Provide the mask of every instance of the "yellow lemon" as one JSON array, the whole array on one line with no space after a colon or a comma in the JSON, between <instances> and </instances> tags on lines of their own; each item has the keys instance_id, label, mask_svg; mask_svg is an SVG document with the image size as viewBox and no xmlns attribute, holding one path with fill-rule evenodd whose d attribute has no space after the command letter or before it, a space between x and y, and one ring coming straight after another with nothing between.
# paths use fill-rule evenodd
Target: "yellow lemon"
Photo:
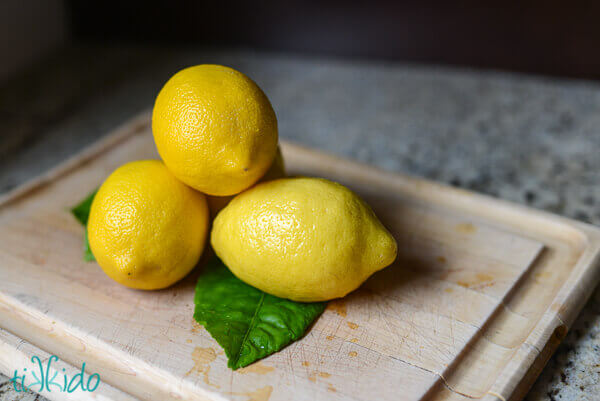
<instances>
[{"instance_id":1,"label":"yellow lemon","mask_svg":"<svg viewBox=\"0 0 600 401\"><path fill-rule=\"evenodd\" d=\"M265 174L258 182L264 182L276 179L285 177L285 166L282 154L280 148L278 147L275 159L269 169ZM212 216L214 216L228 204L235 196L223 196L225 197L212 196L208 195L207 198L209 209Z\"/></svg>"},{"instance_id":2,"label":"yellow lemon","mask_svg":"<svg viewBox=\"0 0 600 401\"><path fill-rule=\"evenodd\" d=\"M278 138L277 123L275 113L267 97L251 79L236 70L221 65L197 65L178 72L168 81L157 96L153 111L152 128L157 149L165 164L176 177L188 185L208 195L227 196L236 194L255 184L267 171L275 158Z\"/></svg>"},{"instance_id":3,"label":"yellow lemon","mask_svg":"<svg viewBox=\"0 0 600 401\"><path fill-rule=\"evenodd\" d=\"M92 203L87 229L90 247L98 263L107 275L119 283L132 288L151 290L167 287L186 276L196 265L204 249L209 219L205 196L177 180L159 160L147 160L128 163L115 170L100 187Z\"/></svg>"},{"instance_id":4,"label":"yellow lemon","mask_svg":"<svg viewBox=\"0 0 600 401\"><path fill-rule=\"evenodd\" d=\"M396 241L377 218L371 208L353 192L339 184L321 178L284 178L260 184L235 197L217 216L214 221L211 236L211 243L216 253L236 276L247 283L273 295L298 301L322 301L344 296L355 289L375 272L391 264L395 259L397 251Z\"/></svg>"}]
</instances>

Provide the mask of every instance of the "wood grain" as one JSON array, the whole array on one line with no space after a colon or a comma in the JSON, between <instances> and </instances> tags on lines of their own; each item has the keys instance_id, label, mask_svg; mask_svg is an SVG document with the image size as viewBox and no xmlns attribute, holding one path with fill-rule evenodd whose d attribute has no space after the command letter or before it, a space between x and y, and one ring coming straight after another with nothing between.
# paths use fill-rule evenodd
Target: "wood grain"
<instances>
[{"instance_id":1,"label":"wood grain","mask_svg":"<svg viewBox=\"0 0 600 401\"><path fill-rule=\"evenodd\" d=\"M562 338L598 280L599 231L591 226L472 193L405 176L396 175L285 143L281 144L289 173L322 176L344 183L365 198L399 242L399 259L345 299L333 301L304 338L258 363L234 373L226 367L226 358L210 335L193 322L193 286L202 266L181 282L166 291L146 292L127 289L109 280L95 264L82 262L81 229L67 209L96 187L113 170L126 161L157 157L149 129L149 118L145 114L60 167L0 199L0 327L28 342L31 352L50 352L77 367L85 360L90 371L100 372L109 390L77 395L81 398L121 399L121 393L148 400L288 400L346 400L398 399L415 400L520 399ZM11 375L19 363L14 351L0 354L0 370ZM1 331L3 346L11 350L6 331Z\"/></svg>"}]
</instances>

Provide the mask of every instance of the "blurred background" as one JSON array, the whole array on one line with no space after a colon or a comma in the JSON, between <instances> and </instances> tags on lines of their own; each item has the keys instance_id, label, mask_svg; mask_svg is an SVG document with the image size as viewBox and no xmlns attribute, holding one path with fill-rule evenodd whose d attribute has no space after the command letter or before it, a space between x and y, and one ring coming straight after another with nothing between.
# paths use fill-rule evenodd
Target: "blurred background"
<instances>
[{"instance_id":1,"label":"blurred background","mask_svg":"<svg viewBox=\"0 0 600 401\"><path fill-rule=\"evenodd\" d=\"M373 97L374 93L389 93L393 101L385 103L397 114L386 123L398 131L398 123L434 134L439 126L405 107L405 103L414 102L414 108L438 115L441 109L472 107L458 104L454 97L476 104L482 103L466 85L453 84L437 75L423 76L421 84L409 77L398 83L400 89L415 85L411 93L394 91L384 83L390 79L379 69L397 66L397 74L411 69L461 71L474 78L479 71L522 72L551 80L568 78L600 80L600 23L600 2L582 1L565 3L557 0L501 1L480 1L306 0L152 1L0 0L0 189L0 193L14 187L26 177L2 174L18 162L17 170L32 163L28 160L15 161L15 149L28 150L30 159L45 167L53 164L48 155L62 158L101 135L135 113L150 107L160 86L178 69L198 63L222 63L243 70L259 83L271 97L280 119L280 130L292 138L305 132L326 135L344 123L352 129L373 129L373 124L355 110L344 114L339 110L349 96ZM96 111L96 120L85 124L86 136L64 130L55 136L64 142L41 142L40 132L47 133L68 118L87 108ZM346 66L363 65L373 78L361 72L334 71L328 79L317 69L336 62ZM313 80L324 80L337 89L338 99L326 99L321 81L312 89ZM573 115L569 109L557 113L559 120L547 124L555 126L572 125ZM417 174L459 182L431 171L412 171ZM327 143L306 140L306 144L327 149ZM387 163L383 168L404 169L405 165ZM296 82L295 98L290 98L290 82ZM377 124L385 132L384 117L379 115ZM346 79L354 80L356 88L351 90ZM366 156L357 155L362 161L373 162ZM430 99L438 104L418 104ZM444 156L426 154L425 159ZM315 115L319 108L328 113ZM445 88L445 92L435 93L437 88ZM371 81L381 82L381 89ZM408 165L410 171L419 164Z\"/></svg>"},{"instance_id":2,"label":"blurred background","mask_svg":"<svg viewBox=\"0 0 600 401\"><path fill-rule=\"evenodd\" d=\"M517 2L495 1L399 1L387 0L355 1L327 0L192 1L149 2L145 1L3 0L0 4L0 49L4 57L0 67L0 78L5 79L50 51L68 44L86 42L216 46L352 58L369 58L508 70L539 74L600 79L600 56L597 45L600 33L597 17L600 12L600 3L593 1L566 2L554 0L533 0Z\"/></svg>"}]
</instances>

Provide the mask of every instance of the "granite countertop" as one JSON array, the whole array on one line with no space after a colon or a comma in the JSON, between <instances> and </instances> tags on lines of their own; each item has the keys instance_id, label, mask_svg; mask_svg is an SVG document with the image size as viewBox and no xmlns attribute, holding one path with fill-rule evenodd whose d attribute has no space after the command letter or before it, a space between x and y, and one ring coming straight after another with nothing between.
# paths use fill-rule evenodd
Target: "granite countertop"
<instances>
[{"instance_id":1,"label":"granite countertop","mask_svg":"<svg viewBox=\"0 0 600 401\"><path fill-rule=\"evenodd\" d=\"M485 72L380 62L331 60L275 54L257 54L252 52L79 45L62 50L2 87L0 93L0 194L42 172L92 142L136 113L150 107L157 92L169 76L182 67L202 63L222 63L244 71L256 80L269 96L277 113L282 138L391 170L405 172L532 206L600 226L600 85L591 82L542 78L494 72ZM600 394L600 292L597 288L569 333L527 396L526 400L593 400ZM0 400L35 399L33 394L15 392L0 374Z\"/></svg>"}]
</instances>

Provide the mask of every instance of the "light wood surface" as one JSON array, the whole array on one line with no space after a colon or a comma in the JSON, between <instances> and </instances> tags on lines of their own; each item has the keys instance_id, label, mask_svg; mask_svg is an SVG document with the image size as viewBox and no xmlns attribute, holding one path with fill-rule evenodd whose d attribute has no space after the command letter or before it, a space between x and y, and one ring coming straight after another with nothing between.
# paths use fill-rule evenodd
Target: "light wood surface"
<instances>
[{"instance_id":1,"label":"light wood surface","mask_svg":"<svg viewBox=\"0 0 600 401\"><path fill-rule=\"evenodd\" d=\"M366 199L399 242L398 262L370 278L363 287L341 300L333 301L304 338L280 352L236 373L226 368L226 358L214 340L193 321L193 287L201 267L176 286L163 291L143 292L123 288L106 277L95 263L82 262L82 230L67 210L94 189L111 171L126 161L157 157L149 129L149 116L144 114L55 170L0 198L0 328L1 353L0 369L9 375L24 362L24 355L53 353L78 368L85 360L88 372L99 372L106 386L96 392L76 394L77 399L125 399L130 395L141 399L240 400L463 400L474 399L501 400L521 398L562 338L599 279L600 232L594 227L498 200L414 178L388 173L285 143L281 145L289 173L321 176L343 182Z\"/></svg>"}]
</instances>

